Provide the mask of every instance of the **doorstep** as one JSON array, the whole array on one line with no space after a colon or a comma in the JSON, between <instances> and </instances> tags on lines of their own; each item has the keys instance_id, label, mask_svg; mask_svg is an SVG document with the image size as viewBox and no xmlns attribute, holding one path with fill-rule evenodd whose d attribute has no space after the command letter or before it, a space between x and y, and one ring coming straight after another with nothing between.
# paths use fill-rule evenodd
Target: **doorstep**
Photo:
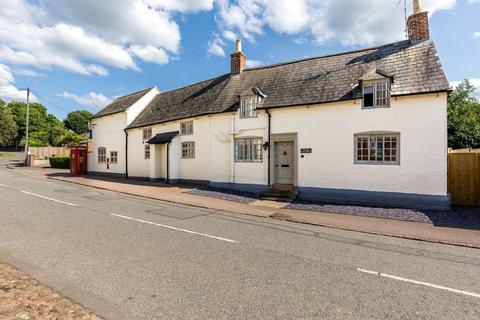
<instances>
[{"instance_id":1,"label":"doorstep","mask_svg":"<svg viewBox=\"0 0 480 320\"><path fill-rule=\"evenodd\" d=\"M249 203L243 203L216 198L207 197L195 194L189 194L194 188L186 186L175 186L146 181L133 181L133 179L117 178L102 179L98 177L80 176L73 177L69 176L63 171L53 169L31 168L20 168L14 170L39 177L72 183L158 200L216 210L309 224L352 231L416 240L470 247L480 249L480 230L475 230L453 227L438 226L431 223L405 221L371 217L293 209L284 206L289 203L272 201L256 200Z\"/></svg>"}]
</instances>

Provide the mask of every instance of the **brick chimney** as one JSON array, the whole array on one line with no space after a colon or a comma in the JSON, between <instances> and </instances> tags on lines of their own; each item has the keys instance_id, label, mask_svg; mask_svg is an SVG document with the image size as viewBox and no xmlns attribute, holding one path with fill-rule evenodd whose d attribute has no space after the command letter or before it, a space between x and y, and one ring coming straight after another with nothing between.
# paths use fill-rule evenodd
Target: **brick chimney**
<instances>
[{"instance_id":1,"label":"brick chimney","mask_svg":"<svg viewBox=\"0 0 480 320\"><path fill-rule=\"evenodd\" d=\"M246 58L244 54L242 52L242 44L240 39L236 39L236 50L235 52L231 54L231 73L234 74L240 74L245 68L246 62Z\"/></svg>"},{"instance_id":2,"label":"brick chimney","mask_svg":"<svg viewBox=\"0 0 480 320\"><path fill-rule=\"evenodd\" d=\"M416 41L427 40L430 38L429 27L428 12L422 9L421 0L413 0L413 14L408 17L407 24L409 39L412 41Z\"/></svg>"}]
</instances>

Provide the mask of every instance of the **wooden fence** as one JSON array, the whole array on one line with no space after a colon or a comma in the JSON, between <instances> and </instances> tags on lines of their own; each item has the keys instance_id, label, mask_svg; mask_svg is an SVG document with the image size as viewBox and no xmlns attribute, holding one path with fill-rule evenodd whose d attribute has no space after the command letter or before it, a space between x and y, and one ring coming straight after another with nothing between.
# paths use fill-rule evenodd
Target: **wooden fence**
<instances>
[{"instance_id":1,"label":"wooden fence","mask_svg":"<svg viewBox=\"0 0 480 320\"><path fill-rule=\"evenodd\" d=\"M452 152L450 151L448 155L448 190L452 197L452 202L457 205L480 206L480 152L470 151L457 152L457 151Z\"/></svg>"},{"instance_id":2,"label":"wooden fence","mask_svg":"<svg viewBox=\"0 0 480 320\"><path fill-rule=\"evenodd\" d=\"M29 149L29 153L33 155L34 155L35 159L47 159L52 156L69 156L70 154L70 149L62 147L30 147Z\"/></svg>"}]
</instances>

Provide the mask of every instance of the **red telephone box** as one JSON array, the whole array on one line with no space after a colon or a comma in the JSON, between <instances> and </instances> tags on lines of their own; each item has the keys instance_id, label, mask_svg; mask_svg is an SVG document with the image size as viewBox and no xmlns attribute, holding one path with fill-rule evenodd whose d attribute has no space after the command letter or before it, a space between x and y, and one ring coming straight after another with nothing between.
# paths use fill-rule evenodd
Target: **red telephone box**
<instances>
[{"instance_id":1,"label":"red telephone box","mask_svg":"<svg viewBox=\"0 0 480 320\"><path fill-rule=\"evenodd\" d=\"M70 150L70 175L74 176L81 175L87 175L87 168L88 150L87 146L77 145Z\"/></svg>"}]
</instances>

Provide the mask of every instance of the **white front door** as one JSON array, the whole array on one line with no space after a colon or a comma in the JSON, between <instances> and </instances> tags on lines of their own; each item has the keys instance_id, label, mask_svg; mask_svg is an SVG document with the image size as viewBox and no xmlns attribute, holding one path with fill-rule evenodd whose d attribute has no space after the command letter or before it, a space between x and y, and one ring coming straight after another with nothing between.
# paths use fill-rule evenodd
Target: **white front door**
<instances>
[{"instance_id":1,"label":"white front door","mask_svg":"<svg viewBox=\"0 0 480 320\"><path fill-rule=\"evenodd\" d=\"M275 142L275 160L274 164L275 168L275 183L282 184L294 184L294 146L293 142Z\"/></svg>"}]
</instances>

